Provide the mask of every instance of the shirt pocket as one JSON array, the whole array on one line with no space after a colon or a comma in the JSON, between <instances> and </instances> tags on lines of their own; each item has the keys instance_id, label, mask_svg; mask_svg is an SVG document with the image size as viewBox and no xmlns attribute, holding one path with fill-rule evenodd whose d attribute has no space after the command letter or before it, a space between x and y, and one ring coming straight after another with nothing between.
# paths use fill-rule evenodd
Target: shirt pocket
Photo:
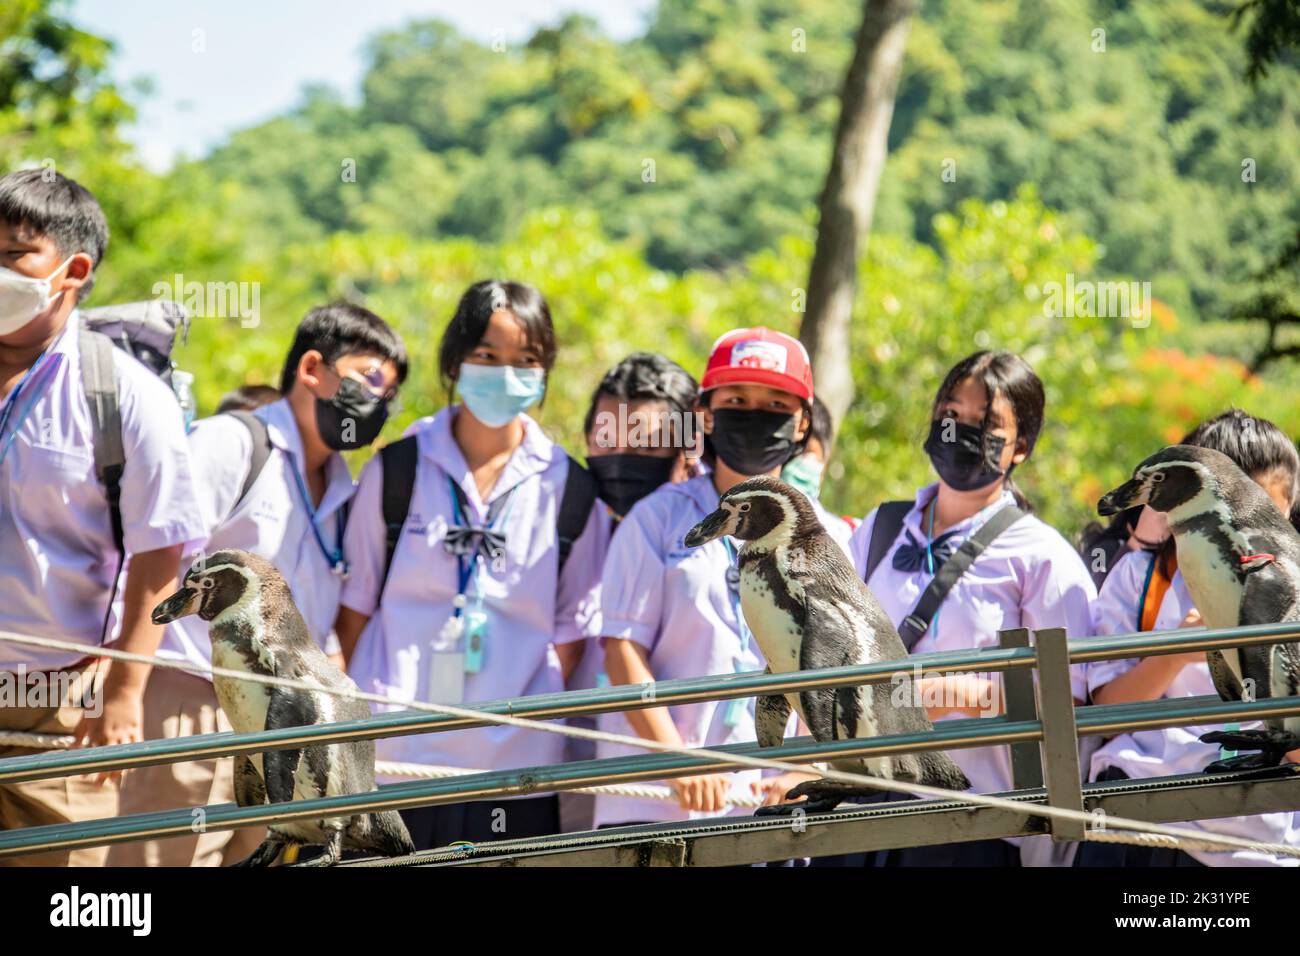
<instances>
[{"instance_id":1,"label":"shirt pocket","mask_svg":"<svg viewBox=\"0 0 1300 956\"><path fill-rule=\"evenodd\" d=\"M22 448L17 457L15 475L25 497L43 487L60 492L65 503L71 498L71 493L81 489L88 482L96 482L93 455L88 451L62 449L40 444L31 443Z\"/></svg>"}]
</instances>

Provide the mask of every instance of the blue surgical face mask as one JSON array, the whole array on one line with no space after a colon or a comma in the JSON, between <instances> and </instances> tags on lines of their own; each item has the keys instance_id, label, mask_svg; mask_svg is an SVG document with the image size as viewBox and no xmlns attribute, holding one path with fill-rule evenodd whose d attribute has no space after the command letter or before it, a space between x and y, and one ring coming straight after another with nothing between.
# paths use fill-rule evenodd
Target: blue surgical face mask
<instances>
[{"instance_id":1,"label":"blue surgical face mask","mask_svg":"<svg viewBox=\"0 0 1300 956\"><path fill-rule=\"evenodd\" d=\"M781 475L782 480L804 492L807 497L814 500L818 498L822 481L824 466L815 456L806 453L793 459L783 467Z\"/></svg>"},{"instance_id":2,"label":"blue surgical face mask","mask_svg":"<svg viewBox=\"0 0 1300 956\"><path fill-rule=\"evenodd\" d=\"M522 368L510 366L492 366L462 363L457 381L458 391L465 405L474 416L491 428L503 427L528 408L541 400L545 391L545 370L541 368Z\"/></svg>"}]
</instances>

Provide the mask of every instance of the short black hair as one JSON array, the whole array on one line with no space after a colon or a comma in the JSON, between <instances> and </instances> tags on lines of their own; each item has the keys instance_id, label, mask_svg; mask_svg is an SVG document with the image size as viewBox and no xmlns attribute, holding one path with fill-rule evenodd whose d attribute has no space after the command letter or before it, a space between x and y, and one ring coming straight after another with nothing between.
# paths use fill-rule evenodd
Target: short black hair
<instances>
[{"instance_id":1,"label":"short black hair","mask_svg":"<svg viewBox=\"0 0 1300 956\"><path fill-rule=\"evenodd\" d=\"M288 395L296 380L298 367L304 354L310 350L319 351L327 364L332 364L344 355L373 354L396 365L398 383L405 382L408 369L408 359L404 344L399 334L377 315L364 307L344 301L336 301L310 310L300 322L282 371L280 390L283 395Z\"/></svg>"},{"instance_id":2,"label":"short black hair","mask_svg":"<svg viewBox=\"0 0 1300 956\"><path fill-rule=\"evenodd\" d=\"M683 368L663 355L647 352L636 352L629 355L607 371L593 393L584 424L584 434L590 435L594 424L597 404L603 396L613 398L623 402L658 400L667 404L670 411L684 417L693 413L698 394L698 382Z\"/></svg>"},{"instance_id":3,"label":"short black hair","mask_svg":"<svg viewBox=\"0 0 1300 956\"><path fill-rule=\"evenodd\" d=\"M834 434L833 420L829 410L825 404L820 398L814 395L811 404L811 421L809 433L809 439L815 438L820 442L825 454L829 455L830 449L833 444Z\"/></svg>"},{"instance_id":4,"label":"short black hair","mask_svg":"<svg viewBox=\"0 0 1300 956\"><path fill-rule=\"evenodd\" d=\"M528 284L515 281L491 279L480 281L470 286L459 300L455 313L445 329L440 343L439 362L440 380L450 400L462 362L483 339L492 313L503 310L511 312L522 326L530 346L538 351L546 374L552 369L557 355L557 344L548 303L539 290Z\"/></svg>"},{"instance_id":5,"label":"short black hair","mask_svg":"<svg viewBox=\"0 0 1300 956\"><path fill-rule=\"evenodd\" d=\"M229 391L219 400L215 413L220 414L238 410L251 411L276 401L281 397L281 392L272 386L263 384L245 384Z\"/></svg>"},{"instance_id":6,"label":"short black hair","mask_svg":"<svg viewBox=\"0 0 1300 956\"><path fill-rule=\"evenodd\" d=\"M94 196L77 182L53 170L43 168L19 170L0 177L0 220L11 226L26 228L51 240L64 260L77 253L89 254L96 269L108 248L109 230L104 213ZM78 292L78 301L89 295L94 283L93 271Z\"/></svg>"}]
</instances>

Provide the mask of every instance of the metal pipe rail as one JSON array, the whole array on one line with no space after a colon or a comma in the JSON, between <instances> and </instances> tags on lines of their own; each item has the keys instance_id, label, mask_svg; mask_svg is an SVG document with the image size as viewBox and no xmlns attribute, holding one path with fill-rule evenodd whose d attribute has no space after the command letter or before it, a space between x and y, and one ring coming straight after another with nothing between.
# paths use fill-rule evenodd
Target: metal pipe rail
<instances>
[{"instance_id":1,"label":"metal pipe rail","mask_svg":"<svg viewBox=\"0 0 1300 956\"><path fill-rule=\"evenodd\" d=\"M1045 835L1050 821L1003 808L973 806L954 800L911 800L837 809L826 814L809 814L796 821L791 818L728 817L679 823L646 824L422 851L403 858L361 860L342 864L351 867L541 866L671 866L694 867L732 866L833 854L856 853L975 840ZM1300 805L1300 773L1258 779L1248 774L1191 774L1165 778L1085 784L1082 795L1083 808L1090 813L1149 820L1160 823L1283 811ZM1018 803L1043 805L1047 794L1042 788L1000 795Z\"/></svg>"},{"instance_id":2,"label":"metal pipe rail","mask_svg":"<svg viewBox=\"0 0 1300 956\"><path fill-rule=\"evenodd\" d=\"M373 792L243 808L228 804L203 808L204 829L219 830L345 814L536 794L610 783L628 783L713 772L726 763L691 755L655 753L386 785ZM719 751L800 763L941 749L948 750L1042 740L1042 721L1015 721L1003 716L944 721L931 732L819 743L808 737L795 738L778 748L762 749L756 743L715 747ZM1108 734L1127 730L1300 714L1300 696L1258 701L1224 702L1212 696L1132 704L1094 706L1081 711L1078 723L1080 735ZM143 839L156 839L194 832L195 808L182 809L75 823L0 831L0 858L43 850L63 850Z\"/></svg>"},{"instance_id":3,"label":"metal pipe rail","mask_svg":"<svg viewBox=\"0 0 1300 956\"><path fill-rule=\"evenodd\" d=\"M913 656L901 668L898 662L821 669L778 675L757 672L663 681L649 686L627 685L484 702L471 708L482 712L544 720L771 694L797 693L808 689L889 683L895 674L1004 672L1032 669L1038 665L1037 651L1031 647L1001 647L967 651L938 652ZM0 784L296 748L309 745L468 729L491 725L491 721L417 711L395 711L358 720L243 734L220 733L0 759ZM1289 637L1300 639L1300 621L1240 628L1168 633L1149 632L1069 641L1069 662L1076 663L1271 643Z\"/></svg>"}]
</instances>

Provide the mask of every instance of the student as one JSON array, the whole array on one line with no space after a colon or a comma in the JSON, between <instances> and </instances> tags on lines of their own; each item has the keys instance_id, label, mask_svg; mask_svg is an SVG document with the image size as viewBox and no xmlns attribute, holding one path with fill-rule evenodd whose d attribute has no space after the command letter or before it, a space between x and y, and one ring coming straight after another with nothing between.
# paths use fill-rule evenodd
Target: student
<instances>
[{"instance_id":1,"label":"student","mask_svg":"<svg viewBox=\"0 0 1300 956\"><path fill-rule=\"evenodd\" d=\"M1149 550L1130 551L1122 557L1104 583L1093 610L1095 633L1105 635L1201 626L1201 622L1177 565L1177 553L1164 515L1150 511L1164 527L1165 540ZM1222 451L1265 490L1285 515L1295 503L1300 458L1292 441L1272 422L1232 409L1194 428L1181 442ZM1223 727L1222 726L1171 727L1125 733L1108 740L1091 758L1091 779L1100 781L1134 779L1198 772L1221 755L1218 746L1200 742L1199 736ZM1217 696L1204 651L1092 663L1086 666L1087 684L1097 705L1181 697ZM1297 866L1300 860L1247 850L1225 851L1187 850L1085 842L1078 849L1075 866ZM1262 842L1300 845L1300 821L1295 813L1282 812L1176 824L1185 827Z\"/></svg>"},{"instance_id":2,"label":"student","mask_svg":"<svg viewBox=\"0 0 1300 956\"><path fill-rule=\"evenodd\" d=\"M612 538L602 581L603 646L606 669L612 684L640 684L669 679L762 670L764 662L741 617L735 578L735 544L726 538L692 550L681 543L688 529L716 509L721 494L751 476L779 474L783 465L806 448L814 383L806 352L796 339L765 328L733 330L714 344L701 385L700 407L707 471L682 483L664 485L634 505ZM732 798L757 792L778 801L790 784L785 776L761 779L756 771L693 776L669 781L678 802L599 796L596 809L597 825L682 820L725 813ZM739 699L601 715L601 729L677 745L710 746L756 740L753 699ZM847 527L816 507L827 529L847 546ZM645 752L629 747L598 743L601 757Z\"/></svg>"},{"instance_id":3,"label":"student","mask_svg":"<svg viewBox=\"0 0 1300 956\"><path fill-rule=\"evenodd\" d=\"M562 691L586 639L595 635L600 566L603 560L605 524L589 476L523 412L542 399L557 350L549 308L537 289L521 283L495 280L476 283L463 296L440 342L440 373L448 392L458 390L462 401L410 426L410 441L385 448L362 472L345 542L353 572L344 586L337 629L351 674L363 690L391 696L454 704ZM555 734L499 727L377 740L378 759L487 769L536 766L563 762L565 739ZM553 795L420 808L402 812L417 848L557 833L558 800ZM392 490L402 453L411 455L405 514L386 573L385 484Z\"/></svg>"},{"instance_id":4,"label":"student","mask_svg":"<svg viewBox=\"0 0 1300 956\"><path fill-rule=\"evenodd\" d=\"M1028 512L1006 525L1006 519L1031 507L1012 481L1011 472L1030 458L1043 424L1045 399L1041 381L1025 361L1013 353L979 351L951 368L936 394L924 448L939 479L919 490L913 501L884 504L865 517L850 546L856 566L914 654L998 646L1001 629L1065 627L1072 638L1091 634L1089 607L1096 590L1078 554L1059 533ZM1020 846L1004 839L896 850L867 859L861 855L815 860L813 865L1021 865ZM1000 674L960 674L922 679L918 688L946 705L928 708L931 720L988 715L1004 711ZM1004 526L949 589L928 622L918 629L903 627L943 564L971 537L986 539L1000 526ZM1013 788L1008 747L952 750L950 754L979 793L999 792ZM1083 674L1071 673L1076 700L1084 698Z\"/></svg>"},{"instance_id":5,"label":"student","mask_svg":"<svg viewBox=\"0 0 1300 956\"><path fill-rule=\"evenodd\" d=\"M181 410L168 385L124 351L109 347L118 400L124 464L120 476L121 551L117 546L106 488L97 477L90 407L83 387L81 348L104 342L83 335L77 304L89 291L108 242L108 227L96 199L78 183L49 170L24 170L0 179L0 631L76 642L85 652L47 650L0 640L0 671L26 674L30 694L45 686L62 687L59 699L25 700L26 706L0 706L0 730L74 735L80 745L108 745L142 740L141 702L150 667L95 657L101 645L150 656L156 650L162 629L149 621L155 604L175 589L183 545L202 538L203 524L193 489ZM112 817L118 812L118 774L107 779L85 775L0 786L0 830ZM108 847L36 854L3 863L23 865L103 865ZM90 707L83 708L82 688L94 685ZM0 758L32 752L5 747Z\"/></svg>"},{"instance_id":6,"label":"student","mask_svg":"<svg viewBox=\"0 0 1300 956\"><path fill-rule=\"evenodd\" d=\"M679 365L657 353L634 352L607 371L594 391L584 424L587 446L587 466L594 478L598 497L605 505L606 536L636 503L664 483L686 480L699 453L695 406L699 383ZM598 637L585 642L581 658L566 682L566 690L590 689L608 683ZM593 829L595 797L589 794L563 793L559 795L563 828L567 832ZM595 742L573 738L566 740L566 761L594 759ZM595 729L596 717L578 716L567 719L570 725Z\"/></svg>"},{"instance_id":7,"label":"student","mask_svg":"<svg viewBox=\"0 0 1300 956\"><path fill-rule=\"evenodd\" d=\"M226 393L219 401L215 414L219 415L235 411L252 411L281 399L281 394L279 390L269 385L245 384Z\"/></svg>"},{"instance_id":8,"label":"student","mask_svg":"<svg viewBox=\"0 0 1300 956\"><path fill-rule=\"evenodd\" d=\"M382 428L399 384L406 378L407 358L401 338L377 315L359 306L338 302L310 310L300 324L283 367L281 389L284 397L251 415L220 414L197 422L189 437L196 486L210 532L202 549L205 554L236 547L269 559L283 575L313 639L342 663L332 629L348 560L342 547L346 510L355 486L341 452L369 445ZM143 767L126 773L121 800L123 814L234 801L232 758ZM220 709L209 675L160 668L151 675L144 698L145 737L166 738L231 729ZM215 866L239 861L253 851L263 835L256 827L232 831L214 831L157 841L121 843L110 849L109 865ZM211 650L207 622L191 615L167 626L157 655L210 668Z\"/></svg>"},{"instance_id":9,"label":"student","mask_svg":"<svg viewBox=\"0 0 1300 956\"><path fill-rule=\"evenodd\" d=\"M698 384L683 368L660 354L639 352L630 355L607 372L594 392L584 425L588 452L588 467L596 481L598 494L616 520L621 520L636 502L667 481L680 482L690 475L692 457L696 453L694 408L698 393Z\"/></svg>"}]
</instances>

